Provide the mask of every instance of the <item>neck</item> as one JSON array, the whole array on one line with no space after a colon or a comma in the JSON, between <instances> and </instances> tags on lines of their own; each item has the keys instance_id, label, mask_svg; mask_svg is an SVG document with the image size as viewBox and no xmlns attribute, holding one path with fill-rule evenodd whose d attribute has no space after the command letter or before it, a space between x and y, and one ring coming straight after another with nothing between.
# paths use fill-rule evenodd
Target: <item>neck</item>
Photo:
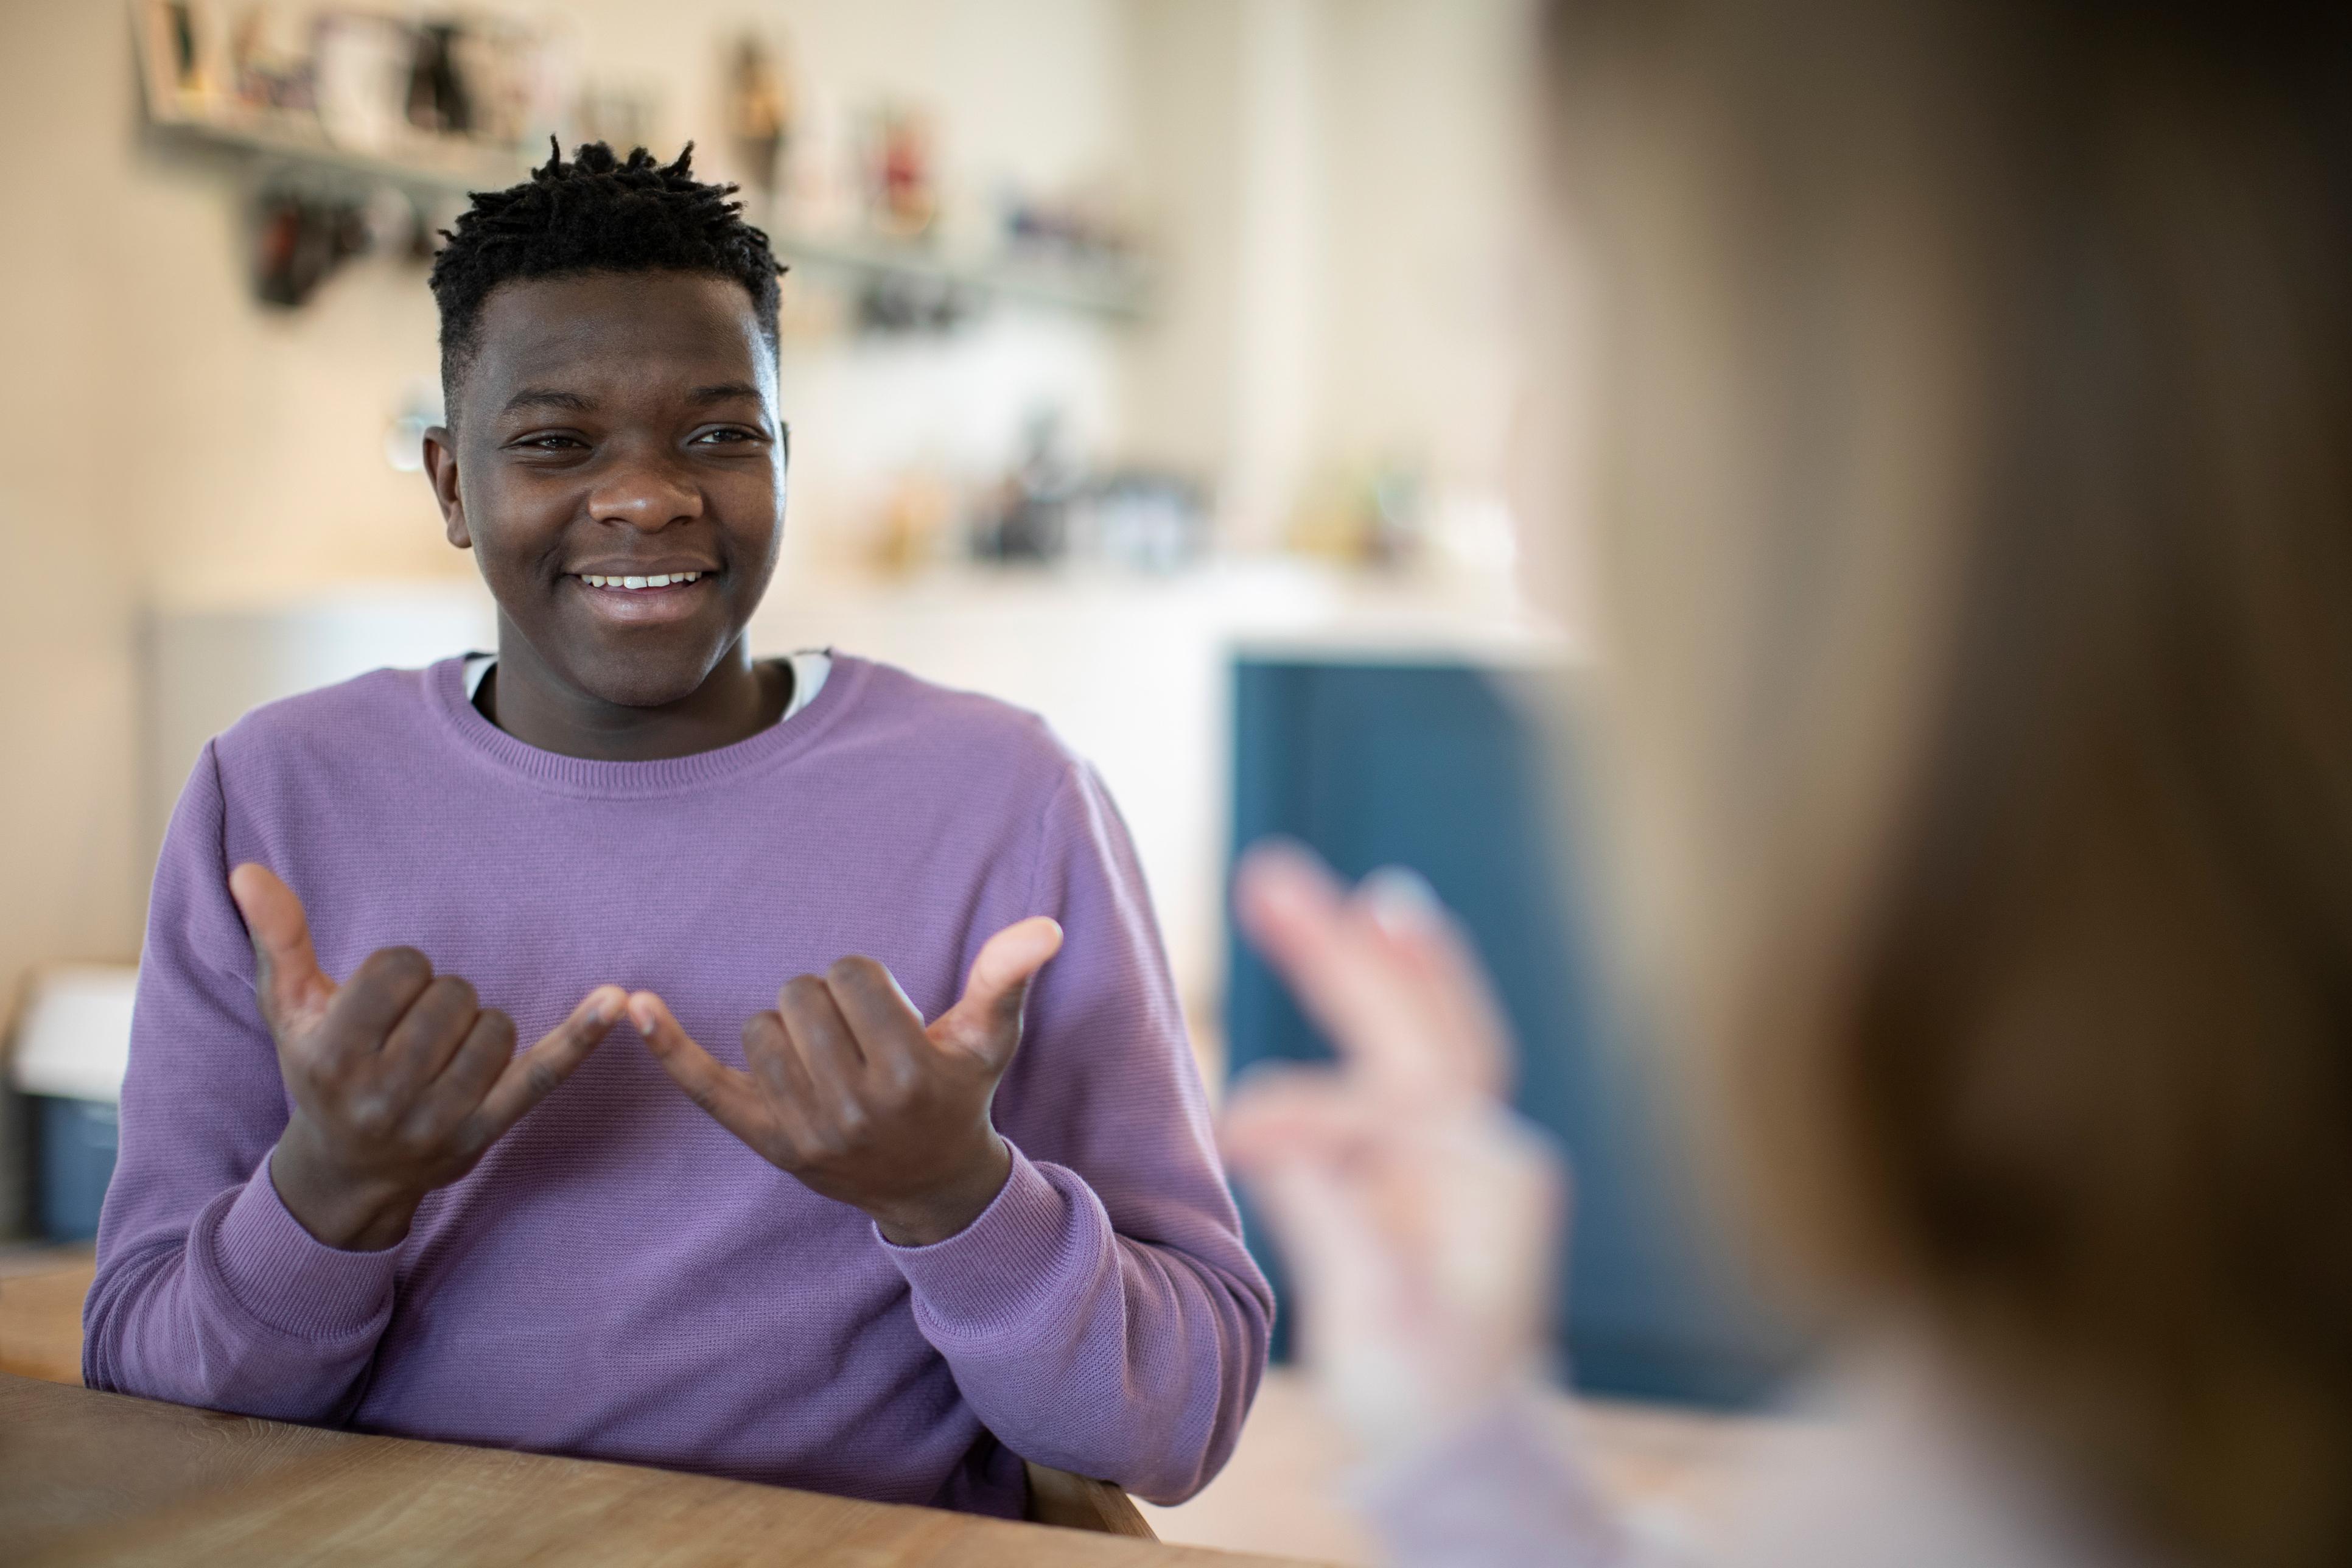
<instances>
[{"instance_id":1,"label":"neck","mask_svg":"<svg viewBox=\"0 0 2352 1568\"><path fill-rule=\"evenodd\" d=\"M651 708L612 703L577 689L547 666L523 637L501 618L499 658L476 694L476 705L496 726L530 745L562 755L599 761L656 761L717 750L751 737L778 721L789 698L790 675L787 666L753 663L742 637L729 648L699 687L677 701Z\"/></svg>"}]
</instances>

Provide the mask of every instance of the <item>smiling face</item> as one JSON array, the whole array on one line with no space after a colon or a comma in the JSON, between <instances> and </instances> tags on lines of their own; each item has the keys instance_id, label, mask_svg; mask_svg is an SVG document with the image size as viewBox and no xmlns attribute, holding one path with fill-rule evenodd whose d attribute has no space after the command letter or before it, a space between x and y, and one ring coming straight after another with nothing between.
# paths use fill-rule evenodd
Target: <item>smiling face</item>
<instances>
[{"instance_id":1,"label":"smiling face","mask_svg":"<svg viewBox=\"0 0 2352 1568\"><path fill-rule=\"evenodd\" d=\"M776 566L785 492L786 437L777 412L776 362L743 287L729 279L682 271L604 272L511 282L497 288L481 309L478 350L456 390L456 429L429 435L426 453L451 543L473 550L500 611L504 663L517 662L516 635L548 677L580 697L629 708L658 708L691 697L735 650Z\"/></svg>"}]
</instances>

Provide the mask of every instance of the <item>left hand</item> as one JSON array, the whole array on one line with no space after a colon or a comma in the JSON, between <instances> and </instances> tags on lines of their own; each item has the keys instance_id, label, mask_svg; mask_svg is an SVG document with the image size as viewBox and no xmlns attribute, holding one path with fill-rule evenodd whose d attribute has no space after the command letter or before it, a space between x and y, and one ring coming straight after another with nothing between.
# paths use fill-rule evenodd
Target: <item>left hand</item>
<instances>
[{"instance_id":1,"label":"left hand","mask_svg":"<svg viewBox=\"0 0 2352 1568\"><path fill-rule=\"evenodd\" d=\"M721 1064L682 1029L658 994L641 990L629 997L628 1012L657 1060L695 1102L765 1159L819 1194L862 1209L892 1244L912 1247L943 1241L967 1227L994 1200L1011 1172L1011 1152L990 1119L992 1095L1020 1045L1026 996L1034 973L1060 950L1064 933L1053 920L1033 916L994 934L975 959L961 999L928 1026L884 964L868 957L844 957L823 977L801 975L782 987L776 1009L754 1016L742 1028L749 1073Z\"/></svg>"}]
</instances>

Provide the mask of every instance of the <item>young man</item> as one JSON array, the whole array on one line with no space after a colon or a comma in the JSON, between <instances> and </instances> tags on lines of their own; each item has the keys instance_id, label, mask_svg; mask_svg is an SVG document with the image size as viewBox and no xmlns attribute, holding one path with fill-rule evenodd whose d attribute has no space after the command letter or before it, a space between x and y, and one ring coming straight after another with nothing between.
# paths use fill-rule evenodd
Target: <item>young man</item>
<instances>
[{"instance_id":1,"label":"young man","mask_svg":"<svg viewBox=\"0 0 2352 1568\"><path fill-rule=\"evenodd\" d=\"M434 268L450 424L427 437L427 463L453 544L473 550L500 608L498 655L370 676L257 710L208 745L179 805L158 871L84 1359L90 1385L283 1418L669 1466L894 1500L1018 1513L1024 1457L1174 1500L1202 1485L1227 1457L1263 1366L1271 1299L1243 1248L1139 871L1100 781L1033 716L848 657L752 661L742 632L775 567L787 467L776 392L777 265L722 187L595 144L473 205Z\"/></svg>"}]
</instances>

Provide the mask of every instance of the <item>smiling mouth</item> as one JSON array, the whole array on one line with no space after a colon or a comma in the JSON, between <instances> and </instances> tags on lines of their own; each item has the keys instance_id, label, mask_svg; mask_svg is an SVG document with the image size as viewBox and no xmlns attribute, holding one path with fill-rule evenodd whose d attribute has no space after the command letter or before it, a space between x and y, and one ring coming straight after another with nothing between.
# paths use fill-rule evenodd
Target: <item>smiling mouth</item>
<instances>
[{"instance_id":1,"label":"smiling mouth","mask_svg":"<svg viewBox=\"0 0 2352 1568\"><path fill-rule=\"evenodd\" d=\"M612 575L580 574L575 574L587 587L609 591L632 592L664 589L691 584L705 576L716 576L712 572L691 571L642 575Z\"/></svg>"}]
</instances>

